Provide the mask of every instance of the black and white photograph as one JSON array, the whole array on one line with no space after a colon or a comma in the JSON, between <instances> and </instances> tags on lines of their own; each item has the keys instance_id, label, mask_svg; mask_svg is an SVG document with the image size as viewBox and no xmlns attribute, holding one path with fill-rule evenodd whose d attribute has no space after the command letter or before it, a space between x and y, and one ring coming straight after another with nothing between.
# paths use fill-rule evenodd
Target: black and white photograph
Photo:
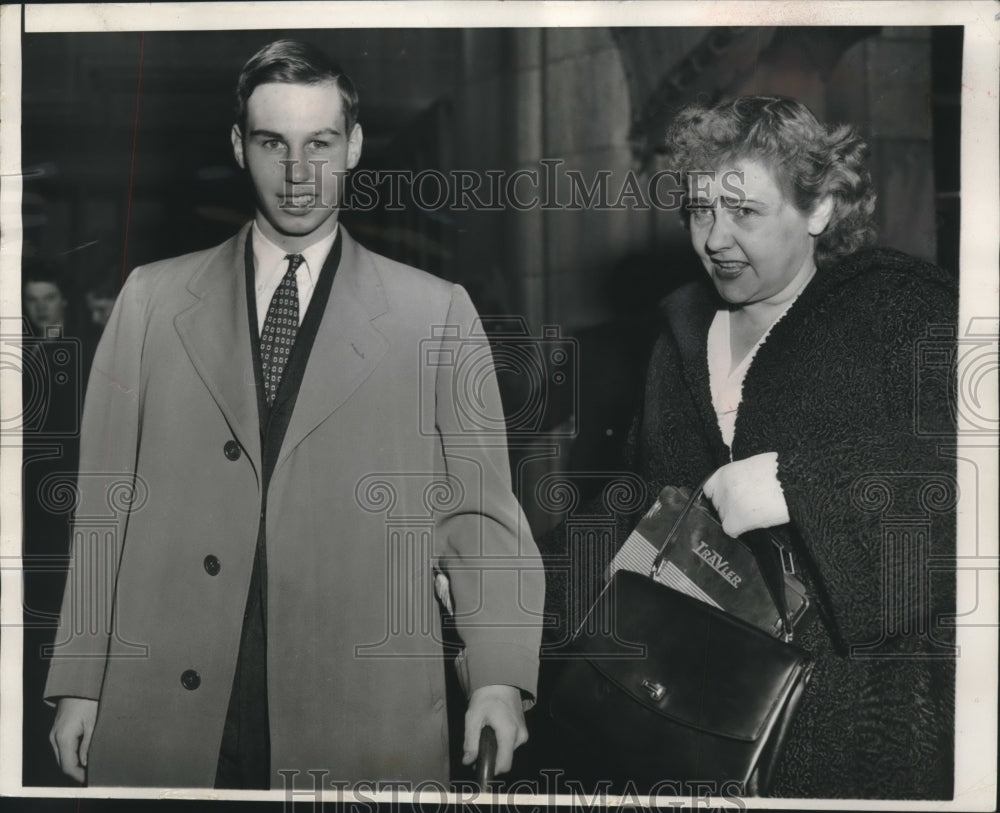
<instances>
[{"instance_id":1,"label":"black and white photograph","mask_svg":"<svg viewBox=\"0 0 1000 813\"><path fill-rule=\"evenodd\" d=\"M990 2L359 2L3 5L0 20L0 686L0 809L30 813L418 808L582 807L991 810L996 808L1000 213L1000 6Z\"/></svg>"}]
</instances>

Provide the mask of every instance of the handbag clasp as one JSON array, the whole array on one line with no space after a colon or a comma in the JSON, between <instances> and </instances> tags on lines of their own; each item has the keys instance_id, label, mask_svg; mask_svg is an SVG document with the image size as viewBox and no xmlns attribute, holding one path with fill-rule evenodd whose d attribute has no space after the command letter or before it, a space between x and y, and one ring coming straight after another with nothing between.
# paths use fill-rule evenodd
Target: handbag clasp
<instances>
[{"instance_id":1,"label":"handbag clasp","mask_svg":"<svg viewBox=\"0 0 1000 813\"><path fill-rule=\"evenodd\" d=\"M666 689L662 684L649 681L650 680L643 680L641 685L646 689L652 700L658 702L666 695Z\"/></svg>"}]
</instances>

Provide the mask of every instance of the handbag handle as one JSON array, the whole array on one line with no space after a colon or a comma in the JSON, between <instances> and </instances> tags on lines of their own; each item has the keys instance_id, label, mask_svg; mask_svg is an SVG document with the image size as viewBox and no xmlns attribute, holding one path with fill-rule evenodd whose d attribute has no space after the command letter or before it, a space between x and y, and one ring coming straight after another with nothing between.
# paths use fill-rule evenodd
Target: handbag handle
<instances>
[{"instance_id":1,"label":"handbag handle","mask_svg":"<svg viewBox=\"0 0 1000 813\"><path fill-rule=\"evenodd\" d=\"M654 578L662 563L667 550L678 530L694 506L703 495L703 489L708 478L706 478L695 489L676 518L659 549L650 569L649 577Z\"/></svg>"},{"instance_id":2,"label":"handbag handle","mask_svg":"<svg viewBox=\"0 0 1000 813\"><path fill-rule=\"evenodd\" d=\"M766 586L777 608L782 627L782 638L787 642L792 640L793 630L789 614L783 575L783 567L780 560L781 544L770 535L761 531L749 531L740 538L749 549L757 561ZM694 490L672 525L659 549L650 569L649 578L654 579L665 557L667 549L690 512L704 495L703 489L708 478L704 479Z\"/></svg>"}]
</instances>

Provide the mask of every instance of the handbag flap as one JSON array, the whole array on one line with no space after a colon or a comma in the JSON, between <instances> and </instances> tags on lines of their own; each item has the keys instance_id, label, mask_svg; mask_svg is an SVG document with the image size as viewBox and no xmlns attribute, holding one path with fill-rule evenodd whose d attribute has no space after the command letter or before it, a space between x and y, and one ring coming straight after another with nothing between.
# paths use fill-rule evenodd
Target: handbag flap
<instances>
[{"instance_id":1,"label":"handbag flap","mask_svg":"<svg viewBox=\"0 0 1000 813\"><path fill-rule=\"evenodd\" d=\"M803 650L770 636L754 626L698 600L628 571L616 572L574 637L574 648L614 684L650 710L698 730L745 741L757 740L782 706L810 658Z\"/></svg>"}]
</instances>

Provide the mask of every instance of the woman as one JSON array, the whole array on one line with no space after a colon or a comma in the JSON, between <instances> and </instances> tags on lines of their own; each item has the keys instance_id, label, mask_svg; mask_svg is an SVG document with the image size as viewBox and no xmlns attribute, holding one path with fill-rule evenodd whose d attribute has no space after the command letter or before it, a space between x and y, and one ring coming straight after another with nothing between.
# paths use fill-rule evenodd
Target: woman
<instances>
[{"instance_id":1,"label":"woman","mask_svg":"<svg viewBox=\"0 0 1000 813\"><path fill-rule=\"evenodd\" d=\"M665 326L651 355L642 410L631 437L631 465L647 484L650 499L665 485L692 487L708 478L705 489L729 534L772 527L789 538L796 564L820 616L796 631L796 642L814 655L816 667L778 768L772 795L847 798L949 798L952 792L953 654L939 617L954 610L954 463L936 445L953 441L953 421L946 398L927 397L925 376L914 363L930 327L956 324L957 282L943 270L898 252L872 248L874 192L863 162L864 144L850 128L821 126L805 106L788 98L750 97L680 112L666 136L669 165L681 171L687 193L686 222L706 277L676 290L664 302Z\"/></svg>"}]
</instances>

